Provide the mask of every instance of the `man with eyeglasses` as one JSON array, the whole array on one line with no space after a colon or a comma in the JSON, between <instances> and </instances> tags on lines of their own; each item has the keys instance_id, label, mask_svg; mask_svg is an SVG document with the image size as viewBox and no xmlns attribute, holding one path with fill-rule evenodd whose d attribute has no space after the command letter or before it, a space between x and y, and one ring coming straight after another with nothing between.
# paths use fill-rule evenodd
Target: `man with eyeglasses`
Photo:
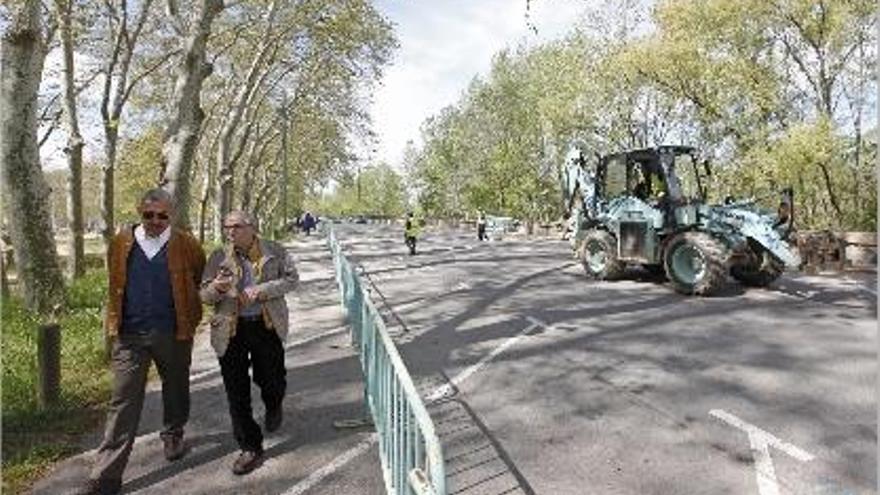
<instances>
[{"instance_id":1,"label":"man with eyeglasses","mask_svg":"<svg viewBox=\"0 0 880 495\"><path fill-rule=\"evenodd\" d=\"M155 362L162 383L163 427L160 435L167 461L179 460L186 452L183 436L190 410L189 376L193 336L202 316L199 286L205 263L204 251L198 241L189 233L171 226L173 203L170 193L161 189L151 189L144 194L138 206L141 224L120 229L109 244L107 260L109 282L105 329L111 340L111 366L113 374L113 390L104 438L97 451L89 479L75 494L119 494L123 473L128 461L137 432L144 399L150 361Z\"/></svg>"},{"instance_id":2,"label":"man with eyeglasses","mask_svg":"<svg viewBox=\"0 0 880 495\"><path fill-rule=\"evenodd\" d=\"M285 295L297 287L299 278L294 262L281 244L258 237L256 217L242 211L231 211L224 220L223 225L227 245L216 250L211 254L204 273L201 293L202 301L214 305L213 327L217 322L218 328L212 328L212 344L218 356L230 413L234 436L241 450L232 467L232 472L237 475L247 474L260 465L263 458L263 433L253 417L249 369L253 366L253 381L259 386L265 409L264 425L266 432L276 431L281 425L283 417L282 404L286 390L286 374L283 343L288 333L289 317ZM218 331L227 333L218 337Z\"/></svg>"}]
</instances>

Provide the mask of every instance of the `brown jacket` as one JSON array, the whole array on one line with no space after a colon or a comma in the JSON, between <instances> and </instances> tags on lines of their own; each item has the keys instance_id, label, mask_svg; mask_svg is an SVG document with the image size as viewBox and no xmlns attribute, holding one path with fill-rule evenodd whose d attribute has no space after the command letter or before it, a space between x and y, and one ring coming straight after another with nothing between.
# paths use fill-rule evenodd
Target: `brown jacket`
<instances>
[{"instance_id":1,"label":"brown jacket","mask_svg":"<svg viewBox=\"0 0 880 495\"><path fill-rule=\"evenodd\" d=\"M202 316L202 306L199 296L199 286L205 263L205 254L199 242L187 232L174 227L167 246L168 258L168 265L176 314L176 339L181 340L188 340L192 338ZM118 335L122 317L122 310L126 281L127 259L135 241L133 232L135 227L125 227L112 238L108 252L108 271L109 283L105 325L105 329L111 337Z\"/></svg>"}]
</instances>

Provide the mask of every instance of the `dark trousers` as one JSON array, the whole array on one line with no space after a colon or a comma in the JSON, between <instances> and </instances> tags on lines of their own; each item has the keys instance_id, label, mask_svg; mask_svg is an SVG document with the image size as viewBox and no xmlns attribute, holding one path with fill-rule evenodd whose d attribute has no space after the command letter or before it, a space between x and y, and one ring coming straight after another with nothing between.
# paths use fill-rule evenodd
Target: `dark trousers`
<instances>
[{"instance_id":1,"label":"dark trousers","mask_svg":"<svg viewBox=\"0 0 880 495\"><path fill-rule=\"evenodd\" d=\"M266 411L281 407L286 389L286 371L284 363L284 349L280 339L274 330L266 328L262 320L250 321L239 319L234 336L231 340L225 353L219 360L232 423L234 436L241 450L262 452L262 434L261 429L254 419L251 401L251 386L249 370L253 366L253 381L259 386Z\"/></svg>"},{"instance_id":2,"label":"dark trousers","mask_svg":"<svg viewBox=\"0 0 880 495\"><path fill-rule=\"evenodd\" d=\"M120 480L127 464L137 432L145 394L147 375L151 360L155 362L162 384L163 416L162 436L182 436L190 411L189 373L191 360L192 340L177 341L172 333L153 332L142 335L123 334L114 340L111 352L111 368L114 375L112 396L104 438L97 451L95 464L91 474L91 479Z\"/></svg>"},{"instance_id":3,"label":"dark trousers","mask_svg":"<svg viewBox=\"0 0 880 495\"><path fill-rule=\"evenodd\" d=\"M487 240L488 238L486 234L486 227L483 223L483 225L478 225L478 240L483 241L483 240Z\"/></svg>"},{"instance_id":4,"label":"dark trousers","mask_svg":"<svg viewBox=\"0 0 880 495\"><path fill-rule=\"evenodd\" d=\"M416 252L416 248L417 238L414 236L405 236L405 243L409 248L410 254L415 256Z\"/></svg>"}]
</instances>

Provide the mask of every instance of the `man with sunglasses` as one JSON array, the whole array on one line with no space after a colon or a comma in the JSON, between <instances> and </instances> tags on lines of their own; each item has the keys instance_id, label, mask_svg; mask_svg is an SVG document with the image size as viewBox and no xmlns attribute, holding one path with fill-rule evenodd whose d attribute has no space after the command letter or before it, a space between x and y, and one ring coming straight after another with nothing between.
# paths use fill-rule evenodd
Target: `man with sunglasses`
<instances>
[{"instance_id":1,"label":"man with sunglasses","mask_svg":"<svg viewBox=\"0 0 880 495\"><path fill-rule=\"evenodd\" d=\"M173 203L169 193L161 189L151 189L144 194L138 206L142 223L120 229L109 244L107 260L109 282L105 329L111 341L111 368L114 375L112 397L103 441L98 448L90 479L76 494L117 494L121 488L121 479L136 436L144 399L150 361L155 362L162 383L163 427L160 435L167 461L179 460L186 452L183 436L190 410L189 375L193 335L203 313L198 291L205 262L204 252L198 241L189 233L171 226Z\"/></svg>"},{"instance_id":2,"label":"man with sunglasses","mask_svg":"<svg viewBox=\"0 0 880 495\"><path fill-rule=\"evenodd\" d=\"M212 343L218 356L230 413L234 436L241 450L232 467L232 472L237 475L247 474L260 465L263 458L263 433L253 417L251 398L251 378L248 371L253 367L253 381L259 386L265 409L264 425L266 432L273 432L281 426L283 416L282 403L286 390L286 374L283 343L288 333L289 315L285 295L297 287L299 278L293 259L280 244L258 237L256 217L238 209L229 213L224 219L223 227L227 245L216 250L211 254L204 273L201 293L202 301L214 305L214 316L232 323L220 330L228 332L226 338L215 338L212 331Z\"/></svg>"}]
</instances>

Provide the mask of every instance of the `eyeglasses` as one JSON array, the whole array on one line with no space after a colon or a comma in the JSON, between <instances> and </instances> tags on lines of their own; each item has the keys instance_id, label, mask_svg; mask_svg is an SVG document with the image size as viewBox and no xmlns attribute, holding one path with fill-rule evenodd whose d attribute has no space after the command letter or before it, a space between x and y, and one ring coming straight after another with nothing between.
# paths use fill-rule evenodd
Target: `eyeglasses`
<instances>
[{"instance_id":1,"label":"eyeglasses","mask_svg":"<svg viewBox=\"0 0 880 495\"><path fill-rule=\"evenodd\" d=\"M238 223L240 224L223 225L223 229L229 230L238 229L242 229L251 226L247 224L242 224Z\"/></svg>"},{"instance_id":2,"label":"eyeglasses","mask_svg":"<svg viewBox=\"0 0 880 495\"><path fill-rule=\"evenodd\" d=\"M168 220L170 216L166 213L162 212L143 211L141 215L143 219L148 220L152 220L154 217L160 220Z\"/></svg>"}]
</instances>

